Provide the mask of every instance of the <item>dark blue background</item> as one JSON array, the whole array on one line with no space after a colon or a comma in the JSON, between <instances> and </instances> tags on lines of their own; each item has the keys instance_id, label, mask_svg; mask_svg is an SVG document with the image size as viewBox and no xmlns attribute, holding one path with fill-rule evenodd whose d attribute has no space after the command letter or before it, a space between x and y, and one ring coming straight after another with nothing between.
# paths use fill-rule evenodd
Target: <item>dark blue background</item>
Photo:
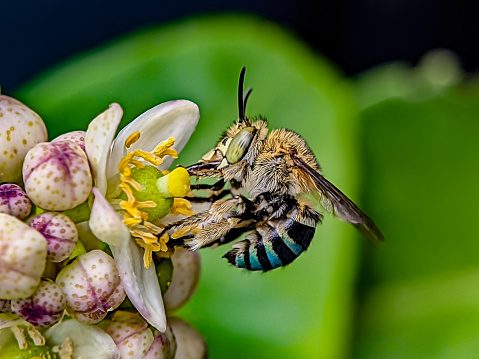
<instances>
[{"instance_id":1,"label":"dark blue background","mask_svg":"<svg viewBox=\"0 0 479 359\"><path fill-rule=\"evenodd\" d=\"M385 61L403 59L413 64L428 50L438 47L446 47L456 52L465 70L474 71L479 65L478 41L479 27L477 17L479 6L465 1L402 0L369 0L307 1L279 0L275 1L255 0L234 1L228 0L214 0L175 2L139 0L135 1L83 0L64 1L54 0L50 1L9 1L1 3L0 26L1 35L0 60L0 83L4 92L10 92L42 70L75 54L79 53L143 26L163 23L200 13L225 12L251 12L282 23L336 63L348 74L353 74Z\"/></svg>"}]
</instances>

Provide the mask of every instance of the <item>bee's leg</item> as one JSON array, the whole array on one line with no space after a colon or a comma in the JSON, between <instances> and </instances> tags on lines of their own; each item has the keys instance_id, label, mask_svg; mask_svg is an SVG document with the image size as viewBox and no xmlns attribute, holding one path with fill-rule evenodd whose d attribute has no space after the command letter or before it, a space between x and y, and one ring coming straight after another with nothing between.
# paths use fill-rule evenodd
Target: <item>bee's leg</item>
<instances>
[{"instance_id":1,"label":"bee's leg","mask_svg":"<svg viewBox=\"0 0 479 359\"><path fill-rule=\"evenodd\" d=\"M212 193L210 196L204 197L197 196L193 197L186 197L187 200L191 202L198 203L203 203L208 202L213 203L221 199L232 192L228 189L224 189L226 190L223 190L218 193Z\"/></svg>"},{"instance_id":2,"label":"bee's leg","mask_svg":"<svg viewBox=\"0 0 479 359\"><path fill-rule=\"evenodd\" d=\"M249 199L240 196L236 196L231 198L217 201L213 203L209 210L205 211L207 213L203 220L196 224L196 226L186 233L182 230L182 226L178 227L180 235L177 238L182 241L183 245L195 250L207 246L226 243L235 239L242 233L255 228L257 220L254 214L254 204ZM194 237L184 237L189 233L193 233ZM192 217L187 218L191 221ZM173 234L173 238L177 235Z\"/></svg>"},{"instance_id":3,"label":"bee's leg","mask_svg":"<svg viewBox=\"0 0 479 359\"><path fill-rule=\"evenodd\" d=\"M208 220L209 214L208 209L195 215L189 216L175 222L171 223L164 227L157 237L160 238L167 234L170 239L168 240L167 245L171 247L184 245L183 239L189 236L192 237L191 232L201 224Z\"/></svg>"},{"instance_id":4,"label":"bee's leg","mask_svg":"<svg viewBox=\"0 0 479 359\"><path fill-rule=\"evenodd\" d=\"M192 189L197 190L210 190L214 192L219 191L223 189L225 185L225 181L222 179L211 185L207 184L196 184L192 185Z\"/></svg>"},{"instance_id":5,"label":"bee's leg","mask_svg":"<svg viewBox=\"0 0 479 359\"><path fill-rule=\"evenodd\" d=\"M302 201L297 201L297 203L283 218L276 220L267 222L257 227L255 231L248 235L245 240L233 245L233 249L224 255L229 262L237 267L255 271L259 270L264 271L268 271L289 264L308 248L311 241L314 235L316 225L321 222L322 216L312 208Z\"/></svg>"},{"instance_id":6,"label":"bee's leg","mask_svg":"<svg viewBox=\"0 0 479 359\"><path fill-rule=\"evenodd\" d=\"M237 226L233 228L223 236L212 242L208 244L203 246L203 247L207 247L218 246L228 243L235 240L240 237L243 233L250 231L254 229L256 225L256 221L251 221L251 220L248 222L243 222L242 221L241 226Z\"/></svg>"},{"instance_id":7,"label":"bee's leg","mask_svg":"<svg viewBox=\"0 0 479 359\"><path fill-rule=\"evenodd\" d=\"M220 179L219 181L211 185L207 184L196 184L192 185L192 189L197 190L211 190L212 192L209 196L201 197L202 196L188 197L188 200L195 203L203 203L208 202L212 203L222 198L231 193L230 189L224 189L225 183L224 179Z\"/></svg>"}]
</instances>

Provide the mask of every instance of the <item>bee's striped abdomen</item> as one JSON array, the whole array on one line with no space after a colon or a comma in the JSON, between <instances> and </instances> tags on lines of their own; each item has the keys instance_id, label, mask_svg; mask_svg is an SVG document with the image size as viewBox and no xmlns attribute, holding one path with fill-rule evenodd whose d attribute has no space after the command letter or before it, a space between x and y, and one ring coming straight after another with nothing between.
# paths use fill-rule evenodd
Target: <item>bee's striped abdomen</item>
<instances>
[{"instance_id":1,"label":"bee's striped abdomen","mask_svg":"<svg viewBox=\"0 0 479 359\"><path fill-rule=\"evenodd\" d=\"M268 271L289 264L308 248L314 235L316 225L319 221L319 215L315 212L310 212L314 215L308 219L308 225L298 222L297 212L296 209L293 218L286 218L275 223L274 227L267 224L257 228L254 232L247 236L245 240L234 245L232 250L224 256L229 262L237 267L255 271L259 270L264 271Z\"/></svg>"}]
</instances>

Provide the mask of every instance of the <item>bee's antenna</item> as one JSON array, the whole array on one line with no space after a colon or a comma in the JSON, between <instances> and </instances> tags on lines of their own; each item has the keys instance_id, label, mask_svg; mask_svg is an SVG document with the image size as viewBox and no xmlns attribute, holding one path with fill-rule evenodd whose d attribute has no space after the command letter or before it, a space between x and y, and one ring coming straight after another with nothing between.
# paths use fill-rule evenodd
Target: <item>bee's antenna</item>
<instances>
[{"instance_id":1,"label":"bee's antenna","mask_svg":"<svg viewBox=\"0 0 479 359\"><path fill-rule=\"evenodd\" d=\"M251 88L247 90L243 97L243 114L245 117L245 112L247 101L253 89Z\"/></svg>"},{"instance_id":2,"label":"bee's antenna","mask_svg":"<svg viewBox=\"0 0 479 359\"><path fill-rule=\"evenodd\" d=\"M244 97L243 91L244 89L244 80L246 68L244 66L241 71L239 79L238 92L238 103L239 117L239 121L240 123L245 120L245 108L247 99L251 91L248 91Z\"/></svg>"}]
</instances>

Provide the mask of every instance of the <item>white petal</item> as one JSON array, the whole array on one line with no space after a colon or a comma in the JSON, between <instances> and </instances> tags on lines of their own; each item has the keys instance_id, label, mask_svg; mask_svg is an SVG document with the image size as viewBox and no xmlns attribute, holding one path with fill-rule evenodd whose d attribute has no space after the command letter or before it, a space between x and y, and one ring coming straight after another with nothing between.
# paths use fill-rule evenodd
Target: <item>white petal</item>
<instances>
[{"instance_id":1,"label":"white petal","mask_svg":"<svg viewBox=\"0 0 479 359\"><path fill-rule=\"evenodd\" d=\"M154 265L147 269L144 267L143 254L139 247L131 240L130 233L117 214L97 189L93 188L95 199L93 203L90 221L90 227L94 235L109 245L118 268L124 289L131 302L146 321L157 329L163 333L166 329L166 317L162 297Z\"/></svg>"},{"instance_id":2,"label":"white petal","mask_svg":"<svg viewBox=\"0 0 479 359\"><path fill-rule=\"evenodd\" d=\"M160 288L154 265L147 269L144 267L143 254L139 247L131 240L126 244L121 246L109 246L117 264L123 286L128 297L134 306L147 322L161 332L165 332L166 328L166 317Z\"/></svg>"},{"instance_id":3,"label":"white petal","mask_svg":"<svg viewBox=\"0 0 479 359\"><path fill-rule=\"evenodd\" d=\"M85 150L94 173L95 185L100 191L104 195L107 189L106 173L109 153L112 142L115 136L116 131L123 115L123 111L119 104L113 102L109 108L99 115L89 124L85 139ZM112 164L113 170L111 171L117 171L118 161Z\"/></svg>"},{"instance_id":4,"label":"white petal","mask_svg":"<svg viewBox=\"0 0 479 359\"><path fill-rule=\"evenodd\" d=\"M98 189L94 187L92 190L95 196L92 207L89 224L92 232L96 237L110 245L121 245L130 241L130 233L127 227L120 218L118 214L108 202Z\"/></svg>"},{"instance_id":5,"label":"white petal","mask_svg":"<svg viewBox=\"0 0 479 359\"><path fill-rule=\"evenodd\" d=\"M76 227L78 231L78 236L86 250L88 252L95 249L101 249L104 247L104 243L97 238L93 233L89 225L88 221L76 223Z\"/></svg>"},{"instance_id":6,"label":"white petal","mask_svg":"<svg viewBox=\"0 0 479 359\"><path fill-rule=\"evenodd\" d=\"M73 358L115 359L120 358L120 352L113 340L105 331L96 326L82 323L74 319L70 319L57 324L50 328L44 333L48 344L52 346L57 345L62 345L65 339L69 338L73 343Z\"/></svg>"},{"instance_id":7,"label":"white petal","mask_svg":"<svg viewBox=\"0 0 479 359\"><path fill-rule=\"evenodd\" d=\"M120 132L113 143L110 161L117 164L126 155L126 151L124 147L125 141L133 132L140 132L140 139L129 148L129 150L141 149L147 151L152 151L158 143L171 137L175 137L175 144L173 147L179 153L186 144L197 125L199 118L199 110L196 104L187 100L176 100L160 104L147 111L138 117ZM165 156L165 162L159 167L162 171L170 166L174 159ZM116 173L109 167L107 174L108 178Z\"/></svg>"}]
</instances>

